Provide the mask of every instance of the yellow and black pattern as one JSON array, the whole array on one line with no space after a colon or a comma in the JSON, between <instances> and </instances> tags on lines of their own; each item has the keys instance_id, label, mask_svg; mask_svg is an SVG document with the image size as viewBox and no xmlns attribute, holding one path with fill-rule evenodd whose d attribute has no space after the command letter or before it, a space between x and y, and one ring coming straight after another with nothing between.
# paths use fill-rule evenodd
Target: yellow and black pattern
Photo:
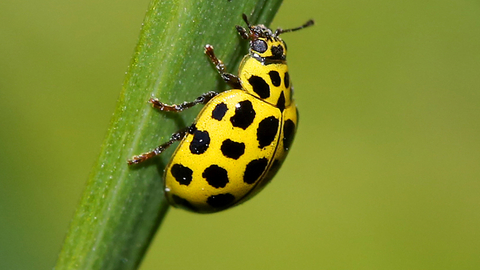
<instances>
[{"instance_id":1,"label":"yellow and black pattern","mask_svg":"<svg viewBox=\"0 0 480 270\"><path fill-rule=\"evenodd\" d=\"M242 38L250 40L250 51L244 58L239 68L238 76L226 73L224 63L216 57L212 45L206 45L206 53L222 77L234 89L222 93L208 92L191 102L187 102L177 105L167 105L153 98L149 101L159 110L180 112L197 104L206 104L191 126L173 134L170 140L151 151L132 158L128 164L136 164L160 154L175 141L181 141L164 172L165 192L168 201L174 206L201 213L208 213L220 211L241 203L258 193L274 176L287 156L296 131L298 120L297 108L292 97L291 85L286 58L286 43L278 36L282 33L298 30L313 24L312 20L300 27L286 30L278 29L274 32L263 25L250 25L244 14L248 28L236 27Z\"/></svg>"}]
</instances>

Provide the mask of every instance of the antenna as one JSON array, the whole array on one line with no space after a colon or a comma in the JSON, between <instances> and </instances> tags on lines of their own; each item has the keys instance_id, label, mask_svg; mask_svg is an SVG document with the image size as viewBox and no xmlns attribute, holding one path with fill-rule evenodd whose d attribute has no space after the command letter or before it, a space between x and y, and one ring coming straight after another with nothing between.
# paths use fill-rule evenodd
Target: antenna
<instances>
[{"instance_id":1,"label":"antenna","mask_svg":"<svg viewBox=\"0 0 480 270\"><path fill-rule=\"evenodd\" d=\"M249 22L246 14L244 12L242 15L243 20L244 20L248 27L249 29L251 26Z\"/></svg>"},{"instance_id":2,"label":"antenna","mask_svg":"<svg viewBox=\"0 0 480 270\"><path fill-rule=\"evenodd\" d=\"M288 29L283 30L285 29L278 28L275 32L275 36L277 36L283 33L296 31L310 26L314 25L314 20L310 20L306 22L306 23L299 27Z\"/></svg>"},{"instance_id":3,"label":"antenna","mask_svg":"<svg viewBox=\"0 0 480 270\"><path fill-rule=\"evenodd\" d=\"M244 20L248 27L248 30L238 25L236 25L236 28L239 33L243 39L249 39L250 37L251 26L248 20L247 15L243 13L242 16L243 20Z\"/></svg>"}]
</instances>

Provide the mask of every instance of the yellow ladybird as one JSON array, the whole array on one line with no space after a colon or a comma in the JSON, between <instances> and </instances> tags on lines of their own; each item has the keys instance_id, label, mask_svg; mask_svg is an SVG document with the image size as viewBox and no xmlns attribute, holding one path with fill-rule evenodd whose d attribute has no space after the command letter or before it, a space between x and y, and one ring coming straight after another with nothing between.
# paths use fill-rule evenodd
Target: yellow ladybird
<instances>
[{"instance_id":1,"label":"yellow ladybird","mask_svg":"<svg viewBox=\"0 0 480 270\"><path fill-rule=\"evenodd\" d=\"M205 51L222 77L233 89L222 93L210 92L204 94L193 101L175 105L167 105L155 99L150 100L154 107L161 110L178 112L200 103L206 104L197 117L192 125L173 134L169 141L151 151L132 158L128 163L137 164L161 153L175 141L181 141L164 172L165 194L169 202L174 206L201 213L208 213L220 211L242 203L260 191L272 178L279 169L289 150L297 127L297 109L292 98L292 86L290 81L286 59L286 43L278 36L282 33L298 30L314 24L312 20L297 28L273 31L263 25L250 25L244 13L243 18L249 28L235 26L242 38L250 40L250 48L240 65L237 76L225 72L225 65L215 56L212 45L205 45Z\"/></svg>"}]
</instances>

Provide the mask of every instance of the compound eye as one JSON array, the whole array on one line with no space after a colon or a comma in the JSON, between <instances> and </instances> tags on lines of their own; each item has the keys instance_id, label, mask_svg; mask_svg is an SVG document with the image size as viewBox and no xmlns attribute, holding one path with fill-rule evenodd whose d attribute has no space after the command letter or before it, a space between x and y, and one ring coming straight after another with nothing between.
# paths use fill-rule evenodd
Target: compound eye
<instances>
[{"instance_id":1,"label":"compound eye","mask_svg":"<svg viewBox=\"0 0 480 270\"><path fill-rule=\"evenodd\" d=\"M252 50L257 52L262 53L266 52L268 47L266 42L264 40L256 39L258 40L254 40L251 45Z\"/></svg>"}]
</instances>

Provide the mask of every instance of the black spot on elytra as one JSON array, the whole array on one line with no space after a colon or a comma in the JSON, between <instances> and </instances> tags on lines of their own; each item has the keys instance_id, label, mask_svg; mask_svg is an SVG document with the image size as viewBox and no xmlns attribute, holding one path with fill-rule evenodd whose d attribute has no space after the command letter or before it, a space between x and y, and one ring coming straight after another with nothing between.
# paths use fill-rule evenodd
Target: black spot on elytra
<instances>
[{"instance_id":1,"label":"black spot on elytra","mask_svg":"<svg viewBox=\"0 0 480 270\"><path fill-rule=\"evenodd\" d=\"M192 154L203 154L208 148L210 143L210 139L208 131L204 131L196 130L193 133L193 138L191 142L189 147Z\"/></svg>"},{"instance_id":2,"label":"black spot on elytra","mask_svg":"<svg viewBox=\"0 0 480 270\"><path fill-rule=\"evenodd\" d=\"M291 120L289 119L285 121L284 128L283 146L286 152L287 151L288 151L293 141L293 140L295 133L295 123Z\"/></svg>"},{"instance_id":3,"label":"black spot on elytra","mask_svg":"<svg viewBox=\"0 0 480 270\"><path fill-rule=\"evenodd\" d=\"M269 72L269 75L271 79L272 84L277 87L280 86L281 82L281 79L279 73L276 71L273 70Z\"/></svg>"},{"instance_id":4,"label":"black spot on elytra","mask_svg":"<svg viewBox=\"0 0 480 270\"><path fill-rule=\"evenodd\" d=\"M212 165L207 168L206 168L202 174L202 177L204 177L210 186L217 188L222 188L226 186L229 181L228 178L227 171L223 168L220 167L216 165Z\"/></svg>"},{"instance_id":5,"label":"black spot on elytra","mask_svg":"<svg viewBox=\"0 0 480 270\"><path fill-rule=\"evenodd\" d=\"M235 199L234 195L233 195L229 193L225 193L225 194L212 195L207 199L207 203L211 206L215 208L224 208L228 207L231 203L233 203Z\"/></svg>"},{"instance_id":6,"label":"black spot on elytra","mask_svg":"<svg viewBox=\"0 0 480 270\"><path fill-rule=\"evenodd\" d=\"M270 87L264 79L258 76L252 75L248 80L251 85L252 85L253 89L254 92L258 94L260 98L264 99L269 97L270 95Z\"/></svg>"},{"instance_id":7,"label":"black spot on elytra","mask_svg":"<svg viewBox=\"0 0 480 270\"><path fill-rule=\"evenodd\" d=\"M251 102L247 100L237 103L236 106L235 113L230 119L231 122L234 127L238 127L244 129L244 130L249 127L252 123L254 119L256 114L253 108L253 106Z\"/></svg>"},{"instance_id":8,"label":"black spot on elytra","mask_svg":"<svg viewBox=\"0 0 480 270\"><path fill-rule=\"evenodd\" d=\"M192 211L197 212L198 212L198 209L191 205L189 201L177 195L172 195L172 199L174 204L179 207L185 208Z\"/></svg>"},{"instance_id":9,"label":"black spot on elytra","mask_svg":"<svg viewBox=\"0 0 480 270\"><path fill-rule=\"evenodd\" d=\"M245 150L245 145L246 144L242 143L235 142L229 139L226 140L222 142L221 150L224 156L231 158L236 160L237 159L244 154Z\"/></svg>"},{"instance_id":10,"label":"black spot on elytra","mask_svg":"<svg viewBox=\"0 0 480 270\"><path fill-rule=\"evenodd\" d=\"M266 158L262 158L260 159L254 160L249 163L246 168L244 174L244 182L248 184L252 184L255 183L265 170L268 164L268 160Z\"/></svg>"},{"instance_id":11,"label":"black spot on elytra","mask_svg":"<svg viewBox=\"0 0 480 270\"><path fill-rule=\"evenodd\" d=\"M187 186L191 183L192 179L192 175L193 171L189 168L180 164L174 164L171 168L171 172L176 181L181 185L185 185Z\"/></svg>"},{"instance_id":12,"label":"black spot on elytra","mask_svg":"<svg viewBox=\"0 0 480 270\"><path fill-rule=\"evenodd\" d=\"M276 135L278 130L279 124L279 120L273 116L271 116L264 119L260 122L258 127L257 130L257 139L259 143L259 148L263 148L271 144L275 138Z\"/></svg>"},{"instance_id":13,"label":"black spot on elytra","mask_svg":"<svg viewBox=\"0 0 480 270\"><path fill-rule=\"evenodd\" d=\"M282 59L284 55L284 51L282 46L280 45L276 46L273 46L271 47L272 57L276 59Z\"/></svg>"},{"instance_id":14,"label":"black spot on elytra","mask_svg":"<svg viewBox=\"0 0 480 270\"><path fill-rule=\"evenodd\" d=\"M282 91L278 100L277 103L276 107L280 109L281 112L282 110L282 113L285 108L285 98L284 91Z\"/></svg>"},{"instance_id":15,"label":"black spot on elytra","mask_svg":"<svg viewBox=\"0 0 480 270\"><path fill-rule=\"evenodd\" d=\"M220 103L216 105L216 106L212 112L212 118L213 118L220 121L224 116L226 113L228 109L226 104L224 103Z\"/></svg>"},{"instance_id":16,"label":"black spot on elytra","mask_svg":"<svg viewBox=\"0 0 480 270\"><path fill-rule=\"evenodd\" d=\"M284 81L286 89L287 88L290 86L290 81L289 74L287 71L284 76Z\"/></svg>"}]
</instances>

